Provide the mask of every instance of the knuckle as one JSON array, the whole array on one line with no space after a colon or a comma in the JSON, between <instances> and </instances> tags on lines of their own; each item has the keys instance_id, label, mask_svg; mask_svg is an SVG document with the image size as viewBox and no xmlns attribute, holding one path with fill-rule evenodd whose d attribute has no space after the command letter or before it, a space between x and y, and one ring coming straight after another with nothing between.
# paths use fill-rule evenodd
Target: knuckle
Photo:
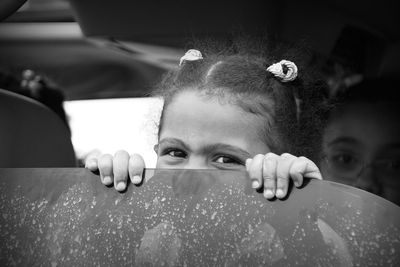
<instances>
[{"instance_id":1,"label":"knuckle","mask_svg":"<svg viewBox=\"0 0 400 267\"><path fill-rule=\"evenodd\" d=\"M301 156L297 158L302 161L307 162L309 161L309 159L303 156Z\"/></svg>"},{"instance_id":2,"label":"knuckle","mask_svg":"<svg viewBox=\"0 0 400 267\"><path fill-rule=\"evenodd\" d=\"M293 155L288 153L284 153L284 155L283 153L279 159L281 161L285 161L289 163L289 162L293 162L297 160L298 159L297 157Z\"/></svg>"},{"instance_id":3,"label":"knuckle","mask_svg":"<svg viewBox=\"0 0 400 267\"><path fill-rule=\"evenodd\" d=\"M137 161L140 160L138 161L143 161L143 160L142 156L136 153L133 154L129 157L133 160Z\"/></svg>"},{"instance_id":4,"label":"knuckle","mask_svg":"<svg viewBox=\"0 0 400 267\"><path fill-rule=\"evenodd\" d=\"M270 152L269 152L265 154L265 158L268 159L274 159L278 157L278 155L274 153Z\"/></svg>"},{"instance_id":5,"label":"knuckle","mask_svg":"<svg viewBox=\"0 0 400 267\"><path fill-rule=\"evenodd\" d=\"M277 183L279 184L283 183L287 183L289 179L288 177L279 176L278 178L277 176Z\"/></svg>"},{"instance_id":6,"label":"knuckle","mask_svg":"<svg viewBox=\"0 0 400 267\"><path fill-rule=\"evenodd\" d=\"M114 156L116 157L120 157L129 156L128 152L124 150L120 150L116 151Z\"/></svg>"},{"instance_id":7,"label":"knuckle","mask_svg":"<svg viewBox=\"0 0 400 267\"><path fill-rule=\"evenodd\" d=\"M131 156L129 160L130 164L132 167L136 167L141 168L139 167L144 167L144 162L143 158L139 155L137 154L135 154Z\"/></svg>"},{"instance_id":8,"label":"knuckle","mask_svg":"<svg viewBox=\"0 0 400 267\"><path fill-rule=\"evenodd\" d=\"M99 157L99 161L109 161L107 160L112 159L112 156L110 154L104 154Z\"/></svg>"},{"instance_id":9,"label":"knuckle","mask_svg":"<svg viewBox=\"0 0 400 267\"><path fill-rule=\"evenodd\" d=\"M275 178L271 175L267 174L263 174L263 179L265 183L273 183L275 182Z\"/></svg>"},{"instance_id":10,"label":"knuckle","mask_svg":"<svg viewBox=\"0 0 400 267\"><path fill-rule=\"evenodd\" d=\"M265 157L263 160L264 165L268 173L269 172L273 172L271 171L277 167L273 167L276 165L277 161L277 159L275 158L269 157Z\"/></svg>"},{"instance_id":11,"label":"knuckle","mask_svg":"<svg viewBox=\"0 0 400 267\"><path fill-rule=\"evenodd\" d=\"M265 190L266 189L275 190L276 185L275 181L271 180L269 182L265 181L264 182L263 186Z\"/></svg>"},{"instance_id":12,"label":"knuckle","mask_svg":"<svg viewBox=\"0 0 400 267\"><path fill-rule=\"evenodd\" d=\"M260 154L256 154L258 155L254 156L253 161L254 162L258 161L264 158L264 155Z\"/></svg>"}]
</instances>

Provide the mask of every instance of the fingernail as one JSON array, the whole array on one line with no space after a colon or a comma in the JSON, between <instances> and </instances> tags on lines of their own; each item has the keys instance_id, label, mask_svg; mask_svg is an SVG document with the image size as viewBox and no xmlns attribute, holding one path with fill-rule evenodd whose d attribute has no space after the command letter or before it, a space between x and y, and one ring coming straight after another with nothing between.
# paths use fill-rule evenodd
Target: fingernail
<instances>
[{"instance_id":1,"label":"fingernail","mask_svg":"<svg viewBox=\"0 0 400 267\"><path fill-rule=\"evenodd\" d=\"M269 199L274 197L274 194L272 190L268 189L267 188L264 192L264 197Z\"/></svg>"},{"instance_id":2,"label":"fingernail","mask_svg":"<svg viewBox=\"0 0 400 267\"><path fill-rule=\"evenodd\" d=\"M116 186L116 190L118 191L122 191L125 190L126 186L127 185L123 182L119 182Z\"/></svg>"},{"instance_id":3,"label":"fingernail","mask_svg":"<svg viewBox=\"0 0 400 267\"><path fill-rule=\"evenodd\" d=\"M110 176L105 176L103 179L103 183L106 185L108 185L112 183L112 180Z\"/></svg>"},{"instance_id":4,"label":"fingernail","mask_svg":"<svg viewBox=\"0 0 400 267\"><path fill-rule=\"evenodd\" d=\"M141 183L142 180L141 176L137 175L135 175L134 177L133 175L132 183L137 184Z\"/></svg>"},{"instance_id":5,"label":"fingernail","mask_svg":"<svg viewBox=\"0 0 400 267\"><path fill-rule=\"evenodd\" d=\"M254 189L259 188L260 184L259 184L258 180L253 180L252 183L252 188Z\"/></svg>"},{"instance_id":6,"label":"fingernail","mask_svg":"<svg viewBox=\"0 0 400 267\"><path fill-rule=\"evenodd\" d=\"M284 193L282 189L277 189L276 194L277 197L279 198L284 197Z\"/></svg>"}]
</instances>

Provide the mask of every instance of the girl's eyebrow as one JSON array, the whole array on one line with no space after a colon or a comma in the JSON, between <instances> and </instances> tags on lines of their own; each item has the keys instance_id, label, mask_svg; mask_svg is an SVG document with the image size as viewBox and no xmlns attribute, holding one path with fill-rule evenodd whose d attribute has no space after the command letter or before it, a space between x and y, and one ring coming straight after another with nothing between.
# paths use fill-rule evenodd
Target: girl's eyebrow
<instances>
[{"instance_id":1,"label":"girl's eyebrow","mask_svg":"<svg viewBox=\"0 0 400 267\"><path fill-rule=\"evenodd\" d=\"M189 148L182 140L174 138L165 138L160 140L159 145L171 145L183 147L186 150L190 149Z\"/></svg>"}]
</instances>

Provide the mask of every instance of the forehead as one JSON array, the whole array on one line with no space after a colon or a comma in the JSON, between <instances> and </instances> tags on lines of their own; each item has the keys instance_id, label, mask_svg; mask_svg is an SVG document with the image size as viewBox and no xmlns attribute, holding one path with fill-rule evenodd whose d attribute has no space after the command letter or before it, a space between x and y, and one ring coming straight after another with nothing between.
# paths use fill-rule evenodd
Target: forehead
<instances>
[{"instance_id":1,"label":"forehead","mask_svg":"<svg viewBox=\"0 0 400 267\"><path fill-rule=\"evenodd\" d=\"M333 113L329 124L325 132L324 139L324 143L327 144L341 137L349 137L357 141L358 144L371 151L395 144L400 144L400 133L399 108L393 103L353 103L347 105Z\"/></svg>"},{"instance_id":2,"label":"forehead","mask_svg":"<svg viewBox=\"0 0 400 267\"><path fill-rule=\"evenodd\" d=\"M221 143L233 145L248 151L251 155L259 153L267 153L269 149L261 136L263 124L263 119L244 111L239 107L226 101L221 102L219 98L201 95L197 92L191 91L186 91L179 93L167 107L164 113L163 124L160 134L160 139L167 138L177 138L192 146L198 147L213 144Z\"/></svg>"}]
</instances>

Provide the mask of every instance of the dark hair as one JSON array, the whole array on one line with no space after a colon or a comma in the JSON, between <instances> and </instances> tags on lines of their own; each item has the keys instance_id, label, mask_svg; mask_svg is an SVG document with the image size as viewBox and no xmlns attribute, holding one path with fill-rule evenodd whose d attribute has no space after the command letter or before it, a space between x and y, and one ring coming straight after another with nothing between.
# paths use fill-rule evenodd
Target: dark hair
<instances>
[{"instance_id":1,"label":"dark hair","mask_svg":"<svg viewBox=\"0 0 400 267\"><path fill-rule=\"evenodd\" d=\"M218 42L198 42L191 46L201 51L204 59L195 61L186 61L178 68L167 73L157 87L156 95L164 97L164 107L160 118L159 133L161 132L165 110L177 94L186 90L196 90L206 97L216 97L237 105L245 111L265 119L265 125L260 137L264 140L274 153L280 154L286 152L310 156L318 150L315 145L319 146L319 139L313 138L309 134L320 136L316 126L319 122L316 116L310 117L311 112L315 114L310 108L317 105L309 105L309 100L318 98L316 94L311 92L320 90L324 83L318 83L313 71L308 72L303 65L304 61L296 48L288 49L283 53L264 40L257 40L246 38L240 38L229 44ZM295 81L283 83L266 70L271 64L279 62L282 58L295 62L299 69L299 76ZM298 112L297 106L301 106L302 112ZM316 143L310 144L310 140Z\"/></svg>"}]
</instances>

